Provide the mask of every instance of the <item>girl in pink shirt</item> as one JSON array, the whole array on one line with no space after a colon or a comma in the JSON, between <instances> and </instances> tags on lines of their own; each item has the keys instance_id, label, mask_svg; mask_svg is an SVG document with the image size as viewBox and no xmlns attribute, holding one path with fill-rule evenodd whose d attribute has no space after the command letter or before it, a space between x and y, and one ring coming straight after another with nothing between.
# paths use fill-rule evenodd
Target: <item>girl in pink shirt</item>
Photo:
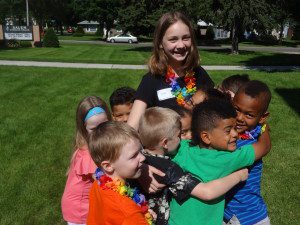
<instances>
[{"instance_id":1,"label":"girl in pink shirt","mask_svg":"<svg viewBox=\"0 0 300 225\"><path fill-rule=\"evenodd\" d=\"M89 192L93 182L93 175L97 167L91 157L87 146L88 134L100 124L111 119L111 115L105 102L101 98L94 96L90 96L83 99L79 104L77 108L76 119L76 131L74 151L71 159L70 166L67 172L68 176L64 192L62 198L61 204L63 217L66 222L70 225L86 224L89 206Z\"/></svg>"}]
</instances>

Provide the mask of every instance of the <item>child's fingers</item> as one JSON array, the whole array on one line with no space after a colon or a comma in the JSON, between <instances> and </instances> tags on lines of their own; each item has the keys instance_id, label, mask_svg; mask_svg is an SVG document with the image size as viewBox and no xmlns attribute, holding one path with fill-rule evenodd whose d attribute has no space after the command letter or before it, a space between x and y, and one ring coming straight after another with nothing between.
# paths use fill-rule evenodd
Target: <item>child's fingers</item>
<instances>
[{"instance_id":1,"label":"child's fingers","mask_svg":"<svg viewBox=\"0 0 300 225\"><path fill-rule=\"evenodd\" d=\"M153 176L153 174L155 174L159 176L165 176L165 173L164 173L158 169L154 167L150 166L149 167L149 172L150 176L154 177Z\"/></svg>"}]
</instances>

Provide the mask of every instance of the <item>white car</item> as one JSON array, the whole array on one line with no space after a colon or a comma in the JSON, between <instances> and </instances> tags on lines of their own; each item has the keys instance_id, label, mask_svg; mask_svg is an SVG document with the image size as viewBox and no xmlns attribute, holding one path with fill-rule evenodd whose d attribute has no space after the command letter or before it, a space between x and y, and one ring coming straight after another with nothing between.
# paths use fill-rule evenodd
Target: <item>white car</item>
<instances>
[{"instance_id":1,"label":"white car","mask_svg":"<svg viewBox=\"0 0 300 225\"><path fill-rule=\"evenodd\" d=\"M107 42L116 43L114 42L130 43L136 43L138 42L137 37L135 37L129 34L120 34L112 37L108 37L107 40Z\"/></svg>"}]
</instances>

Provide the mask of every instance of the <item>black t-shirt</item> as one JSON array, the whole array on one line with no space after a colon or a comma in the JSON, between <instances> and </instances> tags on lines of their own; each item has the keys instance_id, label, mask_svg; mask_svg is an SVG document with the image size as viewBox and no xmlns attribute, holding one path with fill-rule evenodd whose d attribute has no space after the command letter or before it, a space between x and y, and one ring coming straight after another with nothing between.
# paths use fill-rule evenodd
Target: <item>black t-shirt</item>
<instances>
[{"instance_id":1,"label":"black t-shirt","mask_svg":"<svg viewBox=\"0 0 300 225\"><path fill-rule=\"evenodd\" d=\"M147 107L151 107L156 106L168 108L177 107L176 97L172 95L170 90L171 86L165 81L165 76L158 75L154 75L150 73L150 72L143 76L142 80L137 90L136 99L140 100L146 103ZM197 91L199 89L206 90L214 87L214 83L209 76L205 70L201 67L196 67L194 70L195 74ZM181 77L176 80L181 88L185 87L184 77Z\"/></svg>"}]
</instances>

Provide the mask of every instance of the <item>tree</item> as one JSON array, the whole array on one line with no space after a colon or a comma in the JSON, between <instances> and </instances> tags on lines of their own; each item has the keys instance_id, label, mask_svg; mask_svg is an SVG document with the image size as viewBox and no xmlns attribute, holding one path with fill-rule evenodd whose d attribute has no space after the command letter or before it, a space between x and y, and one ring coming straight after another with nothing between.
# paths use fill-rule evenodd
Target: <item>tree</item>
<instances>
[{"instance_id":1,"label":"tree","mask_svg":"<svg viewBox=\"0 0 300 225\"><path fill-rule=\"evenodd\" d=\"M225 27L226 28L231 31L231 40L232 46L231 50L232 54L238 54L239 37L244 33L245 29L251 29L259 28L265 31L270 30L271 26L271 20L270 15L265 12L269 12L270 8L265 0L214 0L211 5L215 13L214 19L215 23Z\"/></svg>"},{"instance_id":2,"label":"tree","mask_svg":"<svg viewBox=\"0 0 300 225\"><path fill-rule=\"evenodd\" d=\"M139 35L148 35L153 33L155 27L157 22L161 16L163 14L170 11L180 11L187 15L191 19L193 24L196 25L197 21L201 18L208 18L210 11L203 7L206 3L207 6L207 1L189 0L180 0L182 1L174 0L121 0L121 7L118 16L119 20L119 24L124 31L129 31L134 34Z\"/></svg>"},{"instance_id":3,"label":"tree","mask_svg":"<svg viewBox=\"0 0 300 225\"><path fill-rule=\"evenodd\" d=\"M90 1L82 1L85 3L81 4L84 6L85 12L82 14L89 20L94 20L99 22L101 28L105 27L107 31L106 34L106 39L108 36L108 31L114 26L114 22L118 19L118 12L120 5L120 0L92 0Z\"/></svg>"},{"instance_id":4,"label":"tree","mask_svg":"<svg viewBox=\"0 0 300 225\"><path fill-rule=\"evenodd\" d=\"M5 24L5 19L9 18L13 20L17 25L23 25L22 22L22 21L26 21L24 20L26 12L26 8L25 1L19 0L0 0L0 23Z\"/></svg>"}]
</instances>

